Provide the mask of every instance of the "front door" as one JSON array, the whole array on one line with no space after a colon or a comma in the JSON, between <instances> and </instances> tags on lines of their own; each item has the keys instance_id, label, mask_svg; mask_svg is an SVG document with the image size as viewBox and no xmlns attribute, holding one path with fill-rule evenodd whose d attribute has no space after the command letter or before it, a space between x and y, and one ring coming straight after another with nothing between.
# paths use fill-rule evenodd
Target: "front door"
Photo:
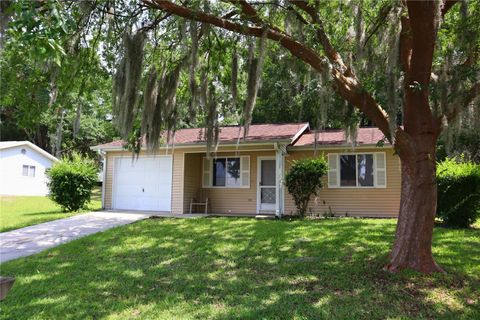
<instances>
[{"instance_id":1,"label":"front door","mask_svg":"<svg viewBox=\"0 0 480 320\"><path fill-rule=\"evenodd\" d=\"M257 199L259 211L275 211L276 203L276 163L275 158L259 158L258 173L258 190Z\"/></svg>"}]
</instances>

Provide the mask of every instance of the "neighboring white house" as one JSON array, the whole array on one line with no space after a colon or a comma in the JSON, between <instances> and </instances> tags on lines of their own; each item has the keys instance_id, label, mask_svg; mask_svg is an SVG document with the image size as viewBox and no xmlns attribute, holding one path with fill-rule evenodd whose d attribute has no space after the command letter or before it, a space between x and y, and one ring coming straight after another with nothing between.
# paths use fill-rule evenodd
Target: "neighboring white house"
<instances>
[{"instance_id":1,"label":"neighboring white house","mask_svg":"<svg viewBox=\"0 0 480 320\"><path fill-rule=\"evenodd\" d=\"M43 196L48 194L47 182L47 178L45 174L46 169L50 168L55 161L59 160L42 149L28 141L5 141L0 143L0 195L28 195Z\"/></svg>"}]
</instances>

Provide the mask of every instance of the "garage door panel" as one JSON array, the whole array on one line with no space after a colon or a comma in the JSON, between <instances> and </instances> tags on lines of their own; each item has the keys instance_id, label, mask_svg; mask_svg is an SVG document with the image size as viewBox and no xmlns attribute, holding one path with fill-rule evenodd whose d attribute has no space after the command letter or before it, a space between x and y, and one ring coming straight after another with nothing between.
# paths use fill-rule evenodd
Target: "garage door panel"
<instances>
[{"instance_id":1,"label":"garage door panel","mask_svg":"<svg viewBox=\"0 0 480 320\"><path fill-rule=\"evenodd\" d=\"M116 209L144 210L163 211L171 211L172 165L172 157L168 156L144 157L141 156L132 162L132 158L116 158L114 167L113 206Z\"/></svg>"}]
</instances>

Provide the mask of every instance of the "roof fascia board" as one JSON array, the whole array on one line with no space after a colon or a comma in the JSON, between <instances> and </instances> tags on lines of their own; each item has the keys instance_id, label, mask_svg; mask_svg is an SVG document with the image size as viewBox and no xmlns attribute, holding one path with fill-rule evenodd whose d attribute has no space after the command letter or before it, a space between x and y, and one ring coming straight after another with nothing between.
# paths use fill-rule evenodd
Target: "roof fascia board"
<instances>
[{"instance_id":1,"label":"roof fascia board","mask_svg":"<svg viewBox=\"0 0 480 320\"><path fill-rule=\"evenodd\" d=\"M373 148L384 149L388 149L393 148L393 146L389 144L384 144L386 145L380 147L375 144L368 144L351 147L353 146L350 144L339 144L337 145L323 145L317 146L317 150L326 149L369 149ZM305 150L315 150L314 146L310 145L306 146L288 146L287 149L290 150L298 151Z\"/></svg>"},{"instance_id":2,"label":"roof fascia board","mask_svg":"<svg viewBox=\"0 0 480 320\"><path fill-rule=\"evenodd\" d=\"M291 140L290 143L293 144L304 134L307 129L309 129L309 123L306 123L294 136Z\"/></svg>"},{"instance_id":3,"label":"roof fascia board","mask_svg":"<svg viewBox=\"0 0 480 320\"><path fill-rule=\"evenodd\" d=\"M0 149L3 150L4 150L16 147L25 146L27 146L39 153L43 155L45 157L53 161L59 161L59 159L55 157L46 151L32 143L28 141L23 141L25 142L21 142L7 146L3 148Z\"/></svg>"},{"instance_id":4,"label":"roof fascia board","mask_svg":"<svg viewBox=\"0 0 480 320\"><path fill-rule=\"evenodd\" d=\"M238 144L234 143L230 143L224 144L220 143L217 147L241 147L271 145L273 149L274 143L290 143L291 139L281 139L277 140L270 140L267 142L263 141L255 142L240 143ZM171 149L199 148L206 148L206 144L202 143L191 143L189 144L177 144L159 147L160 150ZM89 148L94 151L102 150L107 151L129 151L124 148L116 146L112 147L108 147L100 148L96 146L93 146ZM148 149L143 147L142 147L142 151Z\"/></svg>"}]
</instances>

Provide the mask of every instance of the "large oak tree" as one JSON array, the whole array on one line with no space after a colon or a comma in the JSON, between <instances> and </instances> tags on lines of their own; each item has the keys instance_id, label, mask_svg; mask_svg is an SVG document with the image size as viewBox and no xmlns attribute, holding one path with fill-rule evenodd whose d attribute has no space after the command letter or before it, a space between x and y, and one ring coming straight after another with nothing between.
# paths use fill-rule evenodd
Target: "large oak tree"
<instances>
[{"instance_id":1,"label":"large oak tree","mask_svg":"<svg viewBox=\"0 0 480 320\"><path fill-rule=\"evenodd\" d=\"M328 68L331 75L335 92L362 112L375 123L392 143L401 160L402 181L400 210L395 239L391 253L390 262L385 268L393 272L406 268L428 273L442 270L435 262L432 255L432 240L437 196L435 146L442 129L442 124L445 117L452 117L458 112L457 108L438 113L433 110L431 98L432 66L437 43L439 26L444 16L454 7L456 1L406 1L403 5L403 11L401 17L401 34L399 47L400 63L403 79L403 126L396 126L393 131L389 122L389 116L375 98L373 93L364 86L352 67L333 45L327 32L320 14L321 1L290 1L288 7L282 7L278 10L293 10L300 20L315 33L316 43L321 45L320 50L305 41L288 33L275 23L266 13L260 14L256 7L258 3L247 1L228 1L239 13L220 15L221 10L202 10L198 7L161 0L143 0L150 7L174 15L231 31L231 32L254 37L265 37L279 44L294 56L312 67L315 71L322 73ZM477 81L464 95L467 104L472 101L468 97L477 95L479 84ZM478 59L477 48L473 48L473 59Z\"/></svg>"}]
</instances>

